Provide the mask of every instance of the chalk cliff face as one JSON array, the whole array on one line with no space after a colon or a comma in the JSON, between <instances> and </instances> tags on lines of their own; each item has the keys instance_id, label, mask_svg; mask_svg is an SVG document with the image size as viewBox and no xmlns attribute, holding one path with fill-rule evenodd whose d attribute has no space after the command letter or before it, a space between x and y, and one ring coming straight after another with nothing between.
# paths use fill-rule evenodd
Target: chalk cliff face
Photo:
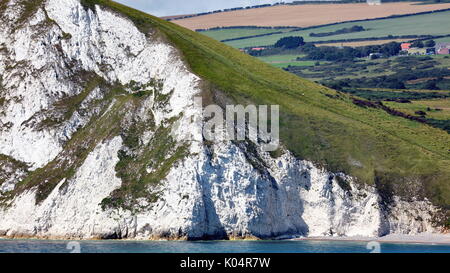
<instances>
[{"instance_id":1,"label":"chalk cliff face","mask_svg":"<svg viewBox=\"0 0 450 273\"><path fill-rule=\"evenodd\" d=\"M257 145L244 142L204 142L201 133L202 120L201 111L194 106L194 97L202 94L202 80L191 72L183 61L181 52L166 41L156 30L144 34L126 17L99 6L87 8L77 0L56 0L38 1L2 0L0 14L0 202L0 236L19 236L65 238L163 238L208 239L249 237L270 238L286 236L376 236L392 233L412 234L439 231L432 225L437 209L429 201L403 200L395 196L386 197L371 186L361 185L343 173L334 174L310 162L297 159L286 149L276 156L266 153Z\"/></svg>"}]
</instances>

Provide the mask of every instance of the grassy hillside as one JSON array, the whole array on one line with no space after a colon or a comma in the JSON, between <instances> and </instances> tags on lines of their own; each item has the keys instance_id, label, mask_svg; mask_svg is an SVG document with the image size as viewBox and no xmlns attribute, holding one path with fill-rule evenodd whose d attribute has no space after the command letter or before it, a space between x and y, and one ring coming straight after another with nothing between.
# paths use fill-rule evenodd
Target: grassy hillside
<instances>
[{"instance_id":1,"label":"grassy hillside","mask_svg":"<svg viewBox=\"0 0 450 273\"><path fill-rule=\"evenodd\" d=\"M111 1L85 1L84 2L101 4L130 17L142 31L146 32L151 28L156 28L172 43L179 49L191 70L205 80L205 92L213 93L220 90L238 103L279 104L281 112L281 130L282 143L298 157L311 160L334 171L343 171L357 177L360 183L376 184L386 192L399 194L406 197L417 196L427 196L437 204L447 207L450 203L450 135L441 130L409 120L393 116L374 108L365 108L354 105L351 98L347 95L334 91L273 67L210 38ZM413 192L411 185L420 184L419 190Z\"/></svg>"},{"instance_id":2,"label":"grassy hillside","mask_svg":"<svg viewBox=\"0 0 450 273\"><path fill-rule=\"evenodd\" d=\"M450 30L448 28L448 24L450 15L450 11L419 15L388 19L384 19L361 22L346 23L316 28L278 34L273 35L226 42L228 45L239 48L255 46L272 45L281 38L287 36L302 36L307 42L316 41L324 41L350 39L380 37L386 37L390 35L396 36L409 35L437 35L450 34ZM308 35L312 32L316 33L331 32L344 28L348 28L358 24L368 30L366 31L321 37L311 37ZM215 29L201 33L219 40L228 39L230 30L222 30L218 33ZM237 30L233 30L235 34Z\"/></svg>"}]
</instances>

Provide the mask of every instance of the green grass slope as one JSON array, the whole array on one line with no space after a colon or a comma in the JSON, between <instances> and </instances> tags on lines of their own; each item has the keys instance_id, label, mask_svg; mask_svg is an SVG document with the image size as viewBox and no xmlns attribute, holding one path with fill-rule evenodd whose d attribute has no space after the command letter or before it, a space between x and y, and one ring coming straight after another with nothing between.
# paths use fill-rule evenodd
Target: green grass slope
<instances>
[{"instance_id":1,"label":"green grass slope","mask_svg":"<svg viewBox=\"0 0 450 273\"><path fill-rule=\"evenodd\" d=\"M386 194L398 194L407 198L416 197L428 197L436 204L448 208L450 203L450 135L443 131L414 121L392 116L378 109L360 107L353 104L349 96L329 89L273 67L213 39L114 2L103 0L83 0L85 4L99 3L130 18L144 32L148 32L150 28L156 29L179 50L191 70L205 81L205 93L212 95L219 90L237 103L248 104L279 104L281 113L281 125L280 132L283 145L300 158L311 160L333 171L342 171L356 177L360 183L374 184Z\"/></svg>"}]
</instances>

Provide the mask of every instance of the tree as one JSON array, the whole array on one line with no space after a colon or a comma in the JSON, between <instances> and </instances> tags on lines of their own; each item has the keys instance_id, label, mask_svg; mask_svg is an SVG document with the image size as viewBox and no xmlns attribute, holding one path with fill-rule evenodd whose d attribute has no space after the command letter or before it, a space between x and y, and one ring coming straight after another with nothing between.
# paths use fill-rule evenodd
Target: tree
<instances>
[{"instance_id":1,"label":"tree","mask_svg":"<svg viewBox=\"0 0 450 273\"><path fill-rule=\"evenodd\" d=\"M362 26L354 25L356 26L351 27L349 30L349 32L356 32L365 31L364 27Z\"/></svg>"},{"instance_id":2,"label":"tree","mask_svg":"<svg viewBox=\"0 0 450 273\"><path fill-rule=\"evenodd\" d=\"M404 83L397 79L390 78L386 78L384 81L380 82L377 86L379 88L399 89L406 89L406 87L404 84Z\"/></svg>"},{"instance_id":3,"label":"tree","mask_svg":"<svg viewBox=\"0 0 450 273\"><path fill-rule=\"evenodd\" d=\"M425 42L425 47L434 47L436 44L434 40L429 40Z\"/></svg>"},{"instance_id":4,"label":"tree","mask_svg":"<svg viewBox=\"0 0 450 273\"><path fill-rule=\"evenodd\" d=\"M421 41L416 41L412 43L412 47L423 48L425 46L423 42Z\"/></svg>"},{"instance_id":5,"label":"tree","mask_svg":"<svg viewBox=\"0 0 450 273\"><path fill-rule=\"evenodd\" d=\"M381 44L378 52L383 54L385 56L395 56L401 51L401 47L400 43L395 42L392 42L382 45Z\"/></svg>"},{"instance_id":6,"label":"tree","mask_svg":"<svg viewBox=\"0 0 450 273\"><path fill-rule=\"evenodd\" d=\"M303 45L305 44L304 41L303 37L295 36L290 36L288 37L284 37L280 39L276 42L274 46L278 48L282 47L288 49L298 48L298 47Z\"/></svg>"},{"instance_id":7,"label":"tree","mask_svg":"<svg viewBox=\"0 0 450 273\"><path fill-rule=\"evenodd\" d=\"M429 81L426 83L424 88L427 90L439 90L441 89L437 86L437 82L434 80L430 81Z\"/></svg>"}]
</instances>

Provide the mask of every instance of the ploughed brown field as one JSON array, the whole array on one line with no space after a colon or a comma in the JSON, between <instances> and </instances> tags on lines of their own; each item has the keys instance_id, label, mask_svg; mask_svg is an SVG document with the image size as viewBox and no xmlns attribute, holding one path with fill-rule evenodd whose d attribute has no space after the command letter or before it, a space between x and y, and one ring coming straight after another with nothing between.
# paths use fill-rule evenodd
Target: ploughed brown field
<instances>
[{"instance_id":1,"label":"ploughed brown field","mask_svg":"<svg viewBox=\"0 0 450 273\"><path fill-rule=\"evenodd\" d=\"M427 5L420 5L410 2L403 2L399 3L384 3L380 5L371 6L366 3L350 4L316 4L294 5L286 5L262 8L224 12L200 16L191 18L175 20L173 22L192 30L199 29L208 29L213 27L234 26L288 26L305 27L354 20L370 19L395 15L416 13L450 8L450 3L435 4Z\"/></svg>"}]
</instances>

